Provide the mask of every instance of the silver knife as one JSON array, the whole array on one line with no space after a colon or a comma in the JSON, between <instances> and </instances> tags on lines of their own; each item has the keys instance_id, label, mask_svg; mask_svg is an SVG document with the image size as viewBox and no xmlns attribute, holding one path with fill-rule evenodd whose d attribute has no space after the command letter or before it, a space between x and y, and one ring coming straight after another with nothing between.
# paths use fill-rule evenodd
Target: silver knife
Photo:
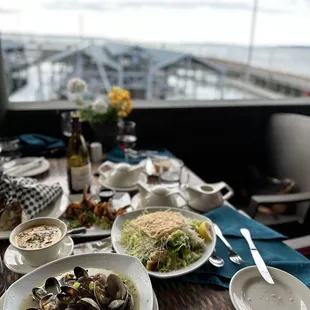
<instances>
[{"instance_id":1,"label":"silver knife","mask_svg":"<svg viewBox=\"0 0 310 310\"><path fill-rule=\"evenodd\" d=\"M249 230L244 228L243 228L239 230L243 236L246 240L250 248L251 253L255 263L262 277L270 284L274 284L274 282L269 272L265 263L254 244Z\"/></svg>"}]
</instances>

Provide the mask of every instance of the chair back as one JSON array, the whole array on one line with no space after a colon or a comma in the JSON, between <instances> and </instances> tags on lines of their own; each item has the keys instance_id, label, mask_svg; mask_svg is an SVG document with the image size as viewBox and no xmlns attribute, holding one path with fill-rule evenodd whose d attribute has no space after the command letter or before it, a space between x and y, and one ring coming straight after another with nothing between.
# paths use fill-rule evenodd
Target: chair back
<instances>
[{"instance_id":1,"label":"chair back","mask_svg":"<svg viewBox=\"0 0 310 310\"><path fill-rule=\"evenodd\" d=\"M291 178L295 181L299 191L302 192L310 192L310 117L302 115L292 114L276 114L271 117L268 130L268 143L270 150L271 164L278 178ZM303 221L305 218L309 209L309 202L297 204L296 214Z\"/></svg>"}]
</instances>

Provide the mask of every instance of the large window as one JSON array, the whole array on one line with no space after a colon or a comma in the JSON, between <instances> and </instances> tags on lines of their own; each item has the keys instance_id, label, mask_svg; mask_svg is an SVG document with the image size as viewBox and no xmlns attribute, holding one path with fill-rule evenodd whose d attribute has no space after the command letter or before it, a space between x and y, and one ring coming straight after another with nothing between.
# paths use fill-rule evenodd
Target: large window
<instances>
[{"instance_id":1,"label":"large window","mask_svg":"<svg viewBox=\"0 0 310 310\"><path fill-rule=\"evenodd\" d=\"M129 89L135 99L159 99L163 100L198 99L259 99L264 98L275 99L306 96L310 96L310 38L308 34L310 27L310 1L304 0L156 0L105 0L0 0L0 26L5 73L10 101L47 101L67 98L66 89L67 80L73 77L83 78L88 84L92 95L106 93L114 84Z\"/></svg>"}]
</instances>

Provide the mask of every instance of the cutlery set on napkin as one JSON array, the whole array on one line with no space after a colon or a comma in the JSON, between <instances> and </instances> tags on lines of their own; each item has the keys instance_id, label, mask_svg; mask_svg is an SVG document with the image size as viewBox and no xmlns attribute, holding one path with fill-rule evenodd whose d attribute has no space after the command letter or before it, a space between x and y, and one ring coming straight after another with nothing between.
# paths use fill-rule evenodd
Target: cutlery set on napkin
<instances>
[{"instance_id":1,"label":"cutlery set on napkin","mask_svg":"<svg viewBox=\"0 0 310 310\"><path fill-rule=\"evenodd\" d=\"M308 259L291 248L282 242L287 237L258 222L246 217L227 206L222 206L205 214L212 222L217 224L229 245L233 250L245 262L240 264L236 263L236 258L232 252L227 256L227 246L222 242L216 242L216 254L224 259L224 265L220 268L216 268L210 264L206 264L190 274L182 277L182 281L196 283L213 284L228 288L232 278L237 272L245 267L255 265L264 279L269 283L273 281L266 266L280 269L294 276L310 288L310 263ZM252 242L248 243L245 237L250 240L247 231L249 231ZM221 238L215 228L218 237Z\"/></svg>"},{"instance_id":2,"label":"cutlery set on napkin","mask_svg":"<svg viewBox=\"0 0 310 310\"><path fill-rule=\"evenodd\" d=\"M246 240L249 246L252 256L257 267L261 275L265 280L267 282L270 284L274 284L274 282L267 268L265 263L257 249L251 237L250 231L246 228L242 228L241 227L240 232L242 235ZM214 226L216 234L222 241L228 249L228 255L230 260L234 263L240 265L240 264L244 264L246 263L236 251L234 251L234 250L230 244L223 235L222 232L219 227L215 224L214 225Z\"/></svg>"},{"instance_id":3,"label":"cutlery set on napkin","mask_svg":"<svg viewBox=\"0 0 310 310\"><path fill-rule=\"evenodd\" d=\"M43 158L45 157L41 157L37 158L34 158L33 160L25 162L26 163L23 162L19 163L18 161L14 160L10 162L10 165L7 165L5 171L4 169L3 173L13 176L21 176L25 173L40 166L45 159Z\"/></svg>"}]
</instances>

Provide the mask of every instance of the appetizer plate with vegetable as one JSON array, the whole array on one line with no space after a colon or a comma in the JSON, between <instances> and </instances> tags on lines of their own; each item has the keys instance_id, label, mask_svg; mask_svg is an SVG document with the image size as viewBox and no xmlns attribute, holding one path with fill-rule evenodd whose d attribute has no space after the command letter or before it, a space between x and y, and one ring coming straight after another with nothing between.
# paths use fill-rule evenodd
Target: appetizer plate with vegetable
<instances>
[{"instance_id":1,"label":"appetizer plate with vegetable","mask_svg":"<svg viewBox=\"0 0 310 310\"><path fill-rule=\"evenodd\" d=\"M111 234L111 228L116 217L130 209L130 197L128 193L118 193L114 198L104 202L100 201L99 197L93 196L88 194L85 188L83 195L71 195L70 197L71 201L61 219L66 223L69 230L81 227L86 227L87 229L86 234L72 235L73 238L78 238L108 236Z\"/></svg>"},{"instance_id":2,"label":"appetizer plate with vegetable","mask_svg":"<svg viewBox=\"0 0 310 310\"><path fill-rule=\"evenodd\" d=\"M139 259L145 267L150 275L160 278L168 278L177 277L192 272L208 261L215 247L216 241L216 235L211 220L204 216L190 211L175 208L161 207L151 207L124 214L116 218L113 225L111 234L113 247L117 253L130 255Z\"/></svg>"}]
</instances>

